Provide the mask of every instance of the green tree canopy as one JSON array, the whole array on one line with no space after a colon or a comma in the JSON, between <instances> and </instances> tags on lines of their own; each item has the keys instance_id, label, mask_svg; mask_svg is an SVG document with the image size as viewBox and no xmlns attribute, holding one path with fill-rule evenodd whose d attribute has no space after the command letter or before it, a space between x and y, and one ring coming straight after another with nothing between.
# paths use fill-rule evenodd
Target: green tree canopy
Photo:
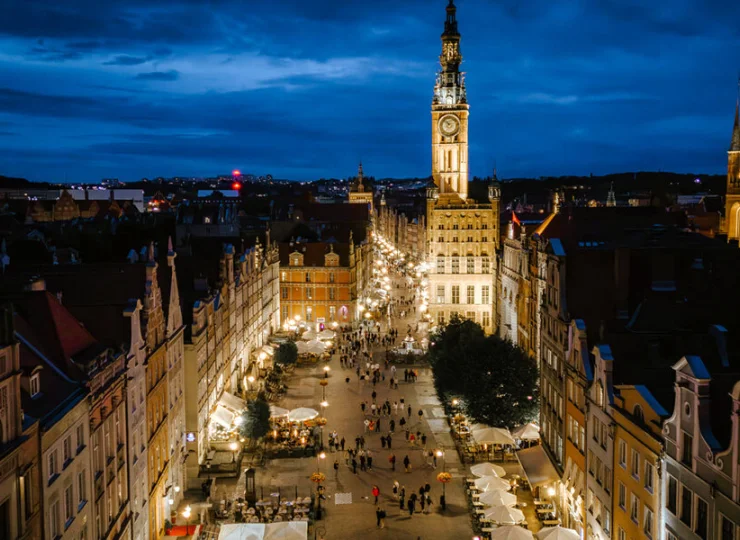
<instances>
[{"instance_id":1,"label":"green tree canopy","mask_svg":"<svg viewBox=\"0 0 740 540\"><path fill-rule=\"evenodd\" d=\"M286 365L290 365L296 363L298 356L298 352L297 345L292 341L287 341L279 346L275 354L274 360L276 364L283 366Z\"/></svg>"},{"instance_id":2,"label":"green tree canopy","mask_svg":"<svg viewBox=\"0 0 740 540\"><path fill-rule=\"evenodd\" d=\"M538 385L539 375L535 361L520 348L497 336L485 336L482 327L471 321L454 318L431 339L430 356L437 393L444 398L455 396L462 399L467 413L474 421L487 424L491 426L512 428L536 419L539 405Z\"/></svg>"},{"instance_id":3,"label":"green tree canopy","mask_svg":"<svg viewBox=\"0 0 740 540\"><path fill-rule=\"evenodd\" d=\"M270 408L268 403L262 399L259 398L248 403L247 410L243 417L243 421L240 428L241 434L254 442L266 435L270 429Z\"/></svg>"}]
</instances>

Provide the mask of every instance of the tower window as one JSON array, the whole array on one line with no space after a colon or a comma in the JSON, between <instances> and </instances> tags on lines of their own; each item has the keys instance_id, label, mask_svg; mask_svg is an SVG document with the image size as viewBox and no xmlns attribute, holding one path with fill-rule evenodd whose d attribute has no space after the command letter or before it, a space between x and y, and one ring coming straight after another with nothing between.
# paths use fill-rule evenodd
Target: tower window
<instances>
[{"instance_id":1,"label":"tower window","mask_svg":"<svg viewBox=\"0 0 740 540\"><path fill-rule=\"evenodd\" d=\"M40 377L38 373L31 375L29 383L30 395L32 398L37 396L40 392Z\"/></svg>"}]
</instances>

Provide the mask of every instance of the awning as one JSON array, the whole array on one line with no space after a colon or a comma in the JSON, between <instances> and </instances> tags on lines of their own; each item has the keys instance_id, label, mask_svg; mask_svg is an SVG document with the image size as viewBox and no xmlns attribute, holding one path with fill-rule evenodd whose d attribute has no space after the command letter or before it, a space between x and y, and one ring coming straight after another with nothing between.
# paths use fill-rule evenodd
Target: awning
<instances>
[{"instance_id":1,"label":"awning","mask_svg":"<svg viewBox=\"0 0 740 540\"><path fill-rule=\"evenodd\" d=\"M232 427L235 415L229 411L221 405L217 405L215 412L210 417L211 421L215 422L228 429Z\"/></svg>"},{"instance_id":2,"label":"awning","mask_svg":"<svg viewBox=\"0 0 740 540\"><path fill-rule=\"evenodd\" d=\"M246 401L230 393L225 391L220 399L218 403L228 409L234 412L239 412L243 411L246 407Z\"/></svg>"},{"instance_id":3,"label":"awning","mask_svg":"<svg viewBox=\"0 0 740 540\"><path fill-rule=\"evenodd\" d=\"M559 480L559 476L541 444L533 447L516 452L517 457L525 473L526 478L532 487L533 487Z\"/></svg>"}]
</instances>

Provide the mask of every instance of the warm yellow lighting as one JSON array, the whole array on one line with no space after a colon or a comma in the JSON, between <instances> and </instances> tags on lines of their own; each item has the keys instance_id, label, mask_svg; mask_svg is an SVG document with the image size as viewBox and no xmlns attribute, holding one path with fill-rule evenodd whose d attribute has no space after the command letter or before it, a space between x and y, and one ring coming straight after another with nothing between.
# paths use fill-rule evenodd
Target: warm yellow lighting
<instances>
[{"instance_id":1,"label":"warm yellow lighting","mask_svg":"<svg viewBox=\"0 0 740 540\"><path fill-rule=\"evenodd\" d=\"M459 404L459 400L454 398L452 402L453 406L457 406Z\"/></svg>"},{"instance_id":2,"label":"warm yellow lighting","mask_svg":"<svg viewBox=\"0 0 740 540\"><path fill-rule=\"evenodd\" d=\"M187 521L191 516L192 508L188 505L188 506L183 510L182 515Z\"/></svg>"},{"instance_id":3,"label":"warm yellow lighting","mask_svg":"<svg viewBox=\"0 0 740 540\"><path fill-rule=\"evenodd\" d=\"M321 452L318 457L321 459L325 459L326 457L326 456L325 452Z\"/></svg>"},{"instance_id":4,"label":"warm yellow lighting","mask_svg":"<svg viewBox=\"0 0 740 540\"><path fill-rule=\"evenodd\" d=\"M168 499L168 503L170 506L174 505L174 500L171 498Z\"/></svg>"},{"instance_id":5,"label":"warm yellow lighting","mask_svg":"<svg viewBox=\"0 0 740 540\"><path fill-rule=\"evenodd\" d=\"M365 314L365 318L368 319L369 319L373 316L372 315L370 312L366 312Z\"/></svg>"},{"instance_id":6,"label":"warm yellow lighting","mask_svg":"<svg viewBox=\"0 0 740 540\"><path fill-rule=\"evenodd\" d=\"M438 457L442 457L443 453L441 450L439 450L436 452L436 456Z\"/></svg>"},{"instance_id":7,"label":"warm yellow lighting","mask_svg":"<svg viewBox=\"0 0 740 540\"><path fill-rule=\"evenodd\" d=\"M174 491L177 493L179 493L181 488L179 488L181 487L177 485L175 486L174 487Z\"/></svg>"},{"instance_id":8,"label":"warm yellow lighting","mask_svg":"<svg viewBox=\"0 0 740 540\"><path fill-rule=\"evenodd\" d=\"M239 446L238 443L234 442L233 442L229 444L229 449L233 452L237 451Z\"/></svg>"},{"instance_id":9,"label":"warm yellow lighting","mask_svg":"<svg viewBox=\"0 0 740 540\"><path fill-rule=\"evenodd\" d=\"M551 498L555 496L556 492L554 488L553 487L549 487L547 490L547 496Z\"/></svg>"},{"instance_id":10,"label":"warm yellow lighting","mask_svg":"<svg viewBox=\"0 0 740 540\"><path fill-rule=\"evenodd\" d=\"M251 375L247 377L248 382L253 383L255 381L255 377Z\"/></svg>"},{"instance_id":11,"label":"warm yellow lighting","mask_svg":"<svg viewBox=\"0 0 740 540\"><path fill-rule=\"evenodd\" d=\"M330 371L330 367L328 366L324 366L323 369L325 372L329 372Z\"/></svg>"},{"instance_id":12,"label":"warm yellow lighting","mask_svg":"<svg viewBox=\"0 0 740 540\"><path fill-rule=\"evenodd\" d=\"M294 316L295 321L299 321L301 320L301 316L297 314L297 315Z\"/></svg>"},{"instance_id":13,"label":"warm yellow lighting","mask_svg":"<svg viewBox=\"0 0 740 540\"><path fill-rule=\"evenodd\" d=\"M329 403L325 400L320 403L321 408L322 407L328 407Z\"/></svg>"}]
</instances>

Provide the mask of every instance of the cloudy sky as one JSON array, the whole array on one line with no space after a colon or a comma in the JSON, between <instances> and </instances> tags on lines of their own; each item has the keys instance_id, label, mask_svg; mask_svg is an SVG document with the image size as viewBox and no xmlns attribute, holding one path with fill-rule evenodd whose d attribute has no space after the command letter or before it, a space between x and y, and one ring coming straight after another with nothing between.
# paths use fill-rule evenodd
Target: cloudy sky
<instances>
[{"instance_id":1,"label":"cloudy sky","mask_svg":"<svg viewBox=\"0 0 740 540\"><path fill-rule=\"evenodd\" d=\"M0 19L0 174L54 181L95 181L107 176L130 180L161 175L212 175L236 169L300 180L351 175L362 158L367 173L377 176L427 176L430 170L430 106L444 17L445 0L3 0ZM725 169L740 67L740 1L715 0L457 0L471 114L471 164L473 175L487 175L496 163L502 177L662 170L721 173Z\"/></svg>"}]
</instances>

